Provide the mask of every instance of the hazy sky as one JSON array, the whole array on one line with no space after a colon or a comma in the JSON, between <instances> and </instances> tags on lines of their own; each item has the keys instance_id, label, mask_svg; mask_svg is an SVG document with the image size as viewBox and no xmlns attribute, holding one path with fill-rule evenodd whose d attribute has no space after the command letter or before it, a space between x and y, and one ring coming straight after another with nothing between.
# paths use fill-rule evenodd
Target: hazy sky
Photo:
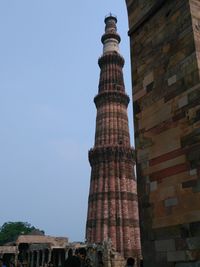
<instances>
[{"instance_id":1,"label":"hazy sky","mask_svg":"<svg viewBox=\"0 0 200 267\"><path fill-rule=\"evenodd\" d=\"M118 16L118 31L122 38L120 49L126 61L124 72L127 93L131 96L131 91L128 26L125 0L82 0L78 1L62 0L0 0L0 7L0 148L0 226L6 221L24 221L45 231L47 235L67 236L72 241L84 241L90 174L90 168L88 160L88 150L93 147L95 126L96 110L93 99L97 92L99 76L98 58L102 53L101 35L104 31L104 17L110 12ZM132 117L128 116L132 131ZM132 107L130 103L129 108L129 115L131 115Z\"/></svg>"}]
</instances>

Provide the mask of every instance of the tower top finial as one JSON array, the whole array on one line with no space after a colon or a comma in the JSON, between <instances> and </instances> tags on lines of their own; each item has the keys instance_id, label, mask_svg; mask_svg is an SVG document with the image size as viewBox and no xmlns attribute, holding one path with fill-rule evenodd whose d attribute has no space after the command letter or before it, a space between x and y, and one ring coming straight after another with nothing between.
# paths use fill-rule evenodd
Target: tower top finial
<instances>
[{"instance_id":1,"label":"tower top finial","mask_svg":"<svg viewBox=\"0 0 200 267\"><path fill-rule=\"evenodd\" d=\"M105 16L104 23L105 21L105 33L117 33L117 25L116 27L117 21L117 17L111 13L109 15Z\"/></svg>"},{"instance_id":2,"label":"tower top finial","mask_svg":"<svg viewBox=\"0 0 200 267\"><path fill-rule=\"evenodd\" d=\"M107 16L106 14L104 21L106 25L106 22L109 20L115 20L116 24L117 22L117 16L113 14L110 12Z\"/></svg>"}]
</instances>

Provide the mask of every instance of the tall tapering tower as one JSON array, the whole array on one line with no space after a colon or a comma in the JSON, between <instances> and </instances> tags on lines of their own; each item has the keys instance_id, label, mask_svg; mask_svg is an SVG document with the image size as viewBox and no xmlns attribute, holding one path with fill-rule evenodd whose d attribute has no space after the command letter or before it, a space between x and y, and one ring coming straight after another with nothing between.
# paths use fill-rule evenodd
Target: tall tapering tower
<instances>
[{"instance_id":1,"label":"tall tapering tower","mask_svg":"<svg viewBox=\"0 0 200 267\"><path fill-rule=\"evenodd\" d=\"M100 74L99 89L98 94L94 99L97 110L96 126L95 141L94 148L89 151L89 159L91 167L91 174L90 189L88 203L88 210L86 230L86 238L88 243L100 243L106 240L110 239L117 252L120 252L124 257L133 256L137 257L140 252L140 236L138 218L138 206L136 188L136 182L134 172L134 151L130 145L129 129L128 125L127 108L129 102L129 98L125 92L122 69L124 64L124 60L119 51L120 36L118 35L116 25L117 21L116 17L109 15L105 20L105 32L102 37L103 49L103 55L99 58L98 63L101 70Z\"/></svg>"}]
</instances>

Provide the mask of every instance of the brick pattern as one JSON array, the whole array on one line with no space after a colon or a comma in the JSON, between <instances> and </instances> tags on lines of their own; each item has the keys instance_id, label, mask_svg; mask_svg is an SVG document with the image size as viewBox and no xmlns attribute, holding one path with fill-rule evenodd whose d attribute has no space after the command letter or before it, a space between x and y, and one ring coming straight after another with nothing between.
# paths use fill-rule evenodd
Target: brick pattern
<instances>
[{"instance_id":1,"label":"brick pattern","mask_svg":"<svg viewBox=\"0 0 200 267\"><path fill-rule=\"evenodd\" d=\"M125 258L131 256L140 257L140 239L138 207L138 203L135 177L134 172L135 154L133 149L130 145L130 141L127 112L127 107L129 102L129 98L125 92L122 69L124 65L124 59L116 50L110 52L112 45L106 47L105 51L98 61L101 70L100 75L98 95L94 99L97 110L95 140L94 148L89 151L89 159L91 167L91 175L90 188L88 202L88 211L86 229L86 238L88 243L101 243L106 240L111 239L113 247ZM105 33L102 38L102 42L107 44L109 38L115 39L119 44L120 38L116 31L116 19L111 16L105 20L106 26Z\"/></svg>"},{"instance_id":2,"label":"brick pattern","mask_svg":"<svg viewBox=\"0 0 200 267\"><path fill-rule=\"evenodd\" d=\"M194 0L143 0L139 1L133 0L126 0L129 22L129 34L130 38L133 88L133 98L135 129L136 154L139 207L142 242L142 248L145 266L175 266L174 261L179 266L191 266L188 261L200 261L200 247L193 247L188 245L188 238L192 240L196 235L200 236L199 230L200 218L200 108L200 80L199 76L200 62L200 0Z\"/></svg>"}]
</instances>

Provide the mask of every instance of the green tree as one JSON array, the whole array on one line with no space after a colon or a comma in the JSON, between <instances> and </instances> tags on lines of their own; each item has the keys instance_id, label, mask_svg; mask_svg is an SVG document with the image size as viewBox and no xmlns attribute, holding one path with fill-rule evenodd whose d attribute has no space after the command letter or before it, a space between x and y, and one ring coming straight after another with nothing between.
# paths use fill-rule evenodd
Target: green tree
<instances>
[{"instance_id":1,"label":"green tree","mask_svg":"<svg viewBox=\"0 0 200 267\"><path fill-rule=\"evenodd\" d=\"M35 231L40 231L37 229L33 226L30 224L26 222L5 222L0 228L0 245L4 245L5 243L15 241L19 235L23 234L26 235L30 233ZM41 231L40 232L44 233L44 231Z\"/></svg>"}]
</instances>

